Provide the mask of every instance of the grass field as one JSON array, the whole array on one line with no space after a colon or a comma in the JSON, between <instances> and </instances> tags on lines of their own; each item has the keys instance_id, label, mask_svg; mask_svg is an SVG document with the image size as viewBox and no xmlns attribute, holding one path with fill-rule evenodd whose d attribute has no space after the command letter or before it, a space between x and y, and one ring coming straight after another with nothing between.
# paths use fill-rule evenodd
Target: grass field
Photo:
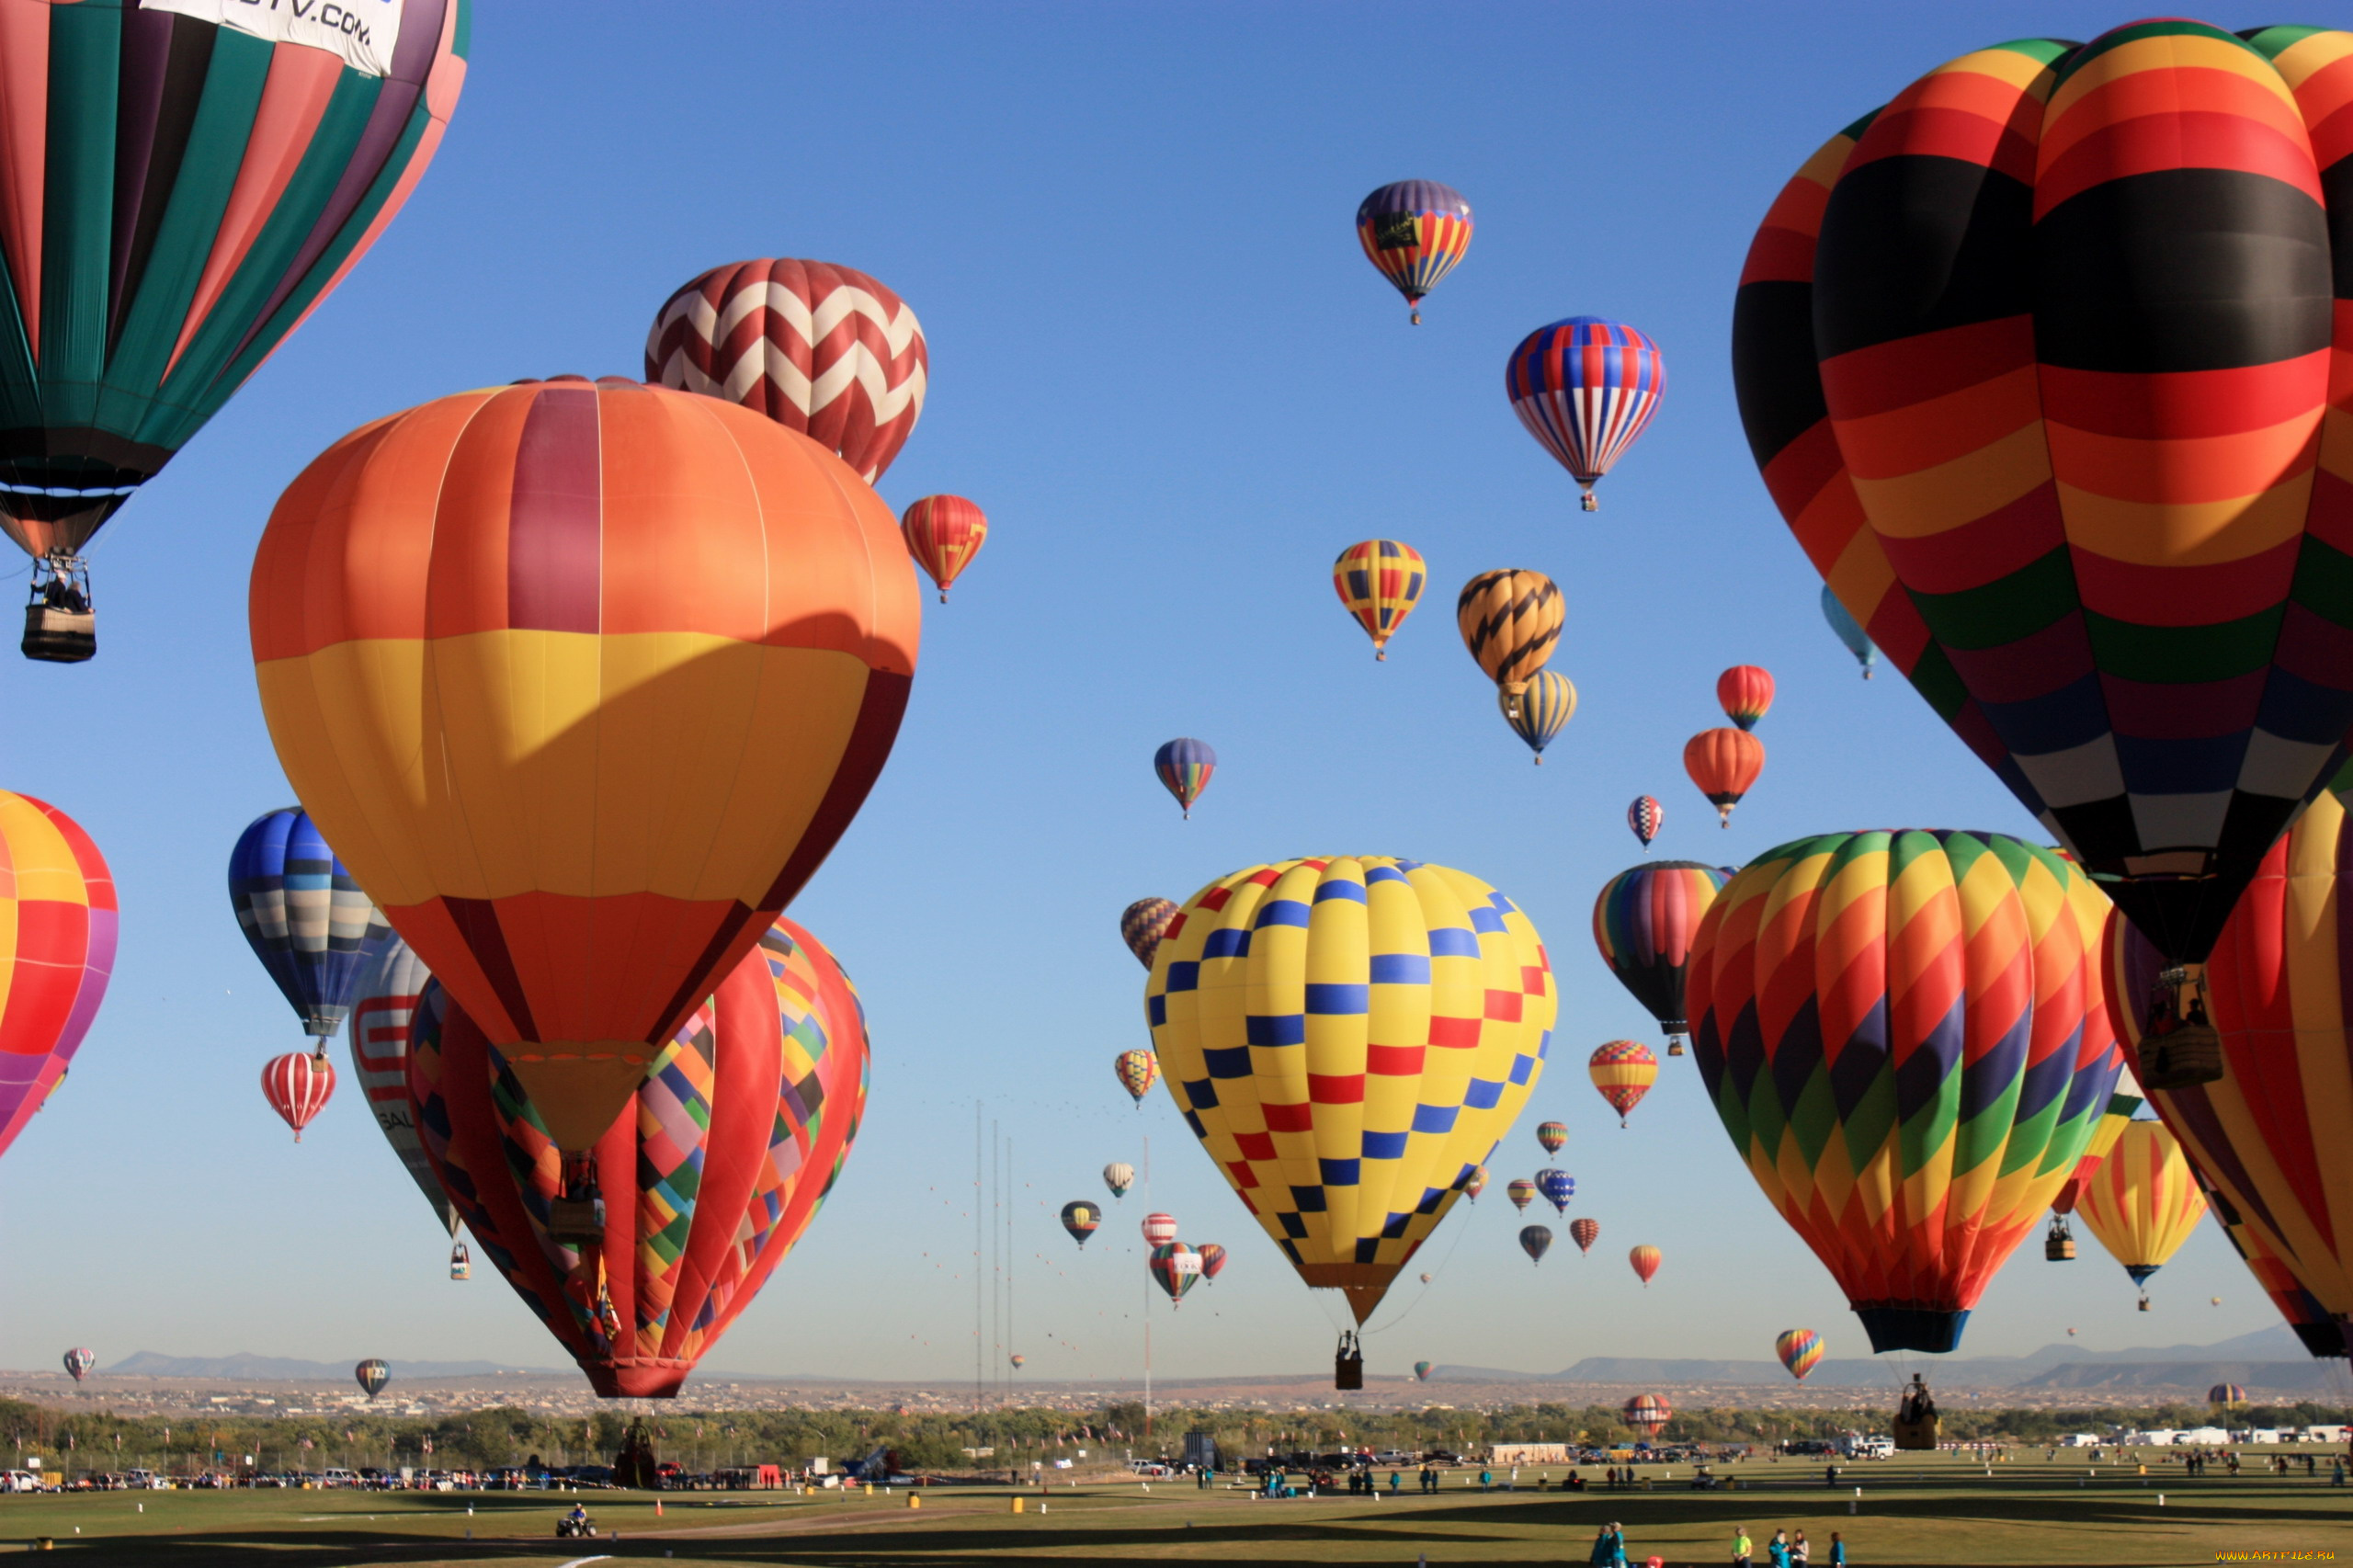
<instances>
[{"instance_id":1,"label":"grass field","mask_svg":"<svg viewBox=\"0 0 2353 1568\"><path fill-rule=\"evenodd\" d=\"M1741 1489L1706 1494L1657 1483L1651 1492L1479 1493L1456 1483L1437 1497L1252 1501L1236 1491L1197 1492L1190 1482L1110 1484L1054 1492L1042 1516L1033 1493L1017 1517L1005 1489L932 1488L912 1510L904 1494L665 1494L609 1493L582 1494L597 1524L620 1539L557 1543L551 1532L572 1497L550 1494L165 1493L0 1497L0 1551L21 1551L40 1535L92 1568L236 1563L284 1568L483 1563L553 1566L599 1558L714 1565L842 1564L856 1568L977 1568L981 1564L1147 1559L1198 1560L1227 1567L1322 1562L1468 1564L1585 1562L1599 1523L1621 1521L1634 1564L1656 1555L1677 1567L1726 1563L1734 1526L1745 1526L1762 1551L1774 1527L1806 1529L1821 1565L1836 1528L1860 1568L2065 1564L2153 1568L2225 1562L2353 1562L2353 1490L2299 1476L2182 1477L2177 1467L2041 1462L2040 1453L1993 1469L1941 1454L1848 1468L1834 1494L1813 1465L1755 1463L1727 1468ZM1864 1488L1855 1514L1847 1512L1856 1479Z\"/></svg>"}]
</instances>

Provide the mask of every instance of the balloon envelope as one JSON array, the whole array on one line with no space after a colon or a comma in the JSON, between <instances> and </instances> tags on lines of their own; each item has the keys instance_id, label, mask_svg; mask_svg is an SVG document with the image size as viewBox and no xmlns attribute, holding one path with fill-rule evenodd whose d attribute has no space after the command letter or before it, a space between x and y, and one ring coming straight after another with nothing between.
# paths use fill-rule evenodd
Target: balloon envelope
<instances>
[{"instance_id":1,"label":"balloon envelope","mask_svg":"<svg viewBox=\"0 0 2353 1568\"><path fill-rule=\"evenodd\" d=\"M1573 1242L1579 1247L1581 1254L1589 1253L1593 1243L1597 1239L1601 1228L1597 1221L1583 1217L1569 1223L1568 1232Z\"/></svg>"},{"instance_id":2,"label":"balloon envelope","mask_svg":"<svg viewBox=\"0 0 2353 1568\"><path fill-rule=\"evenodd\" d=\"M1823 1358L1824 1347L1822 1336L1811 1329L1799 1328L1785 1331L1777 1336L1775 1344L1776 1354L1787 1370L1801 1382Z\"/></svg>"},{"instance_id":3,"label":"balloon envelope","mask_svg":"<svg viewBox=\"0 0 2353 1568\"><path fill-rule=\"evenodd\" d=\"M2353 573L2343 572L2343 460L2330 378L2347 330L2330 311L2332 247L2342 277L2344 33L2274 27L2241 38L2200 22L2132 23L2086 44L2030 38L1984 49L1938 67L1819 150L1774 204L1750 251L1734 314L1734 381L1750 444L1778 506L1820 574L1937 712L2177 964L2201 962L2268 846L2337 768L2353 720L2353 665L2339 649L2353 615Z\"/></svg>"},{"instance_id":4,"label":"balloon envelope","mask_svg":"<svg viewBox=\"0 0 2353 1568\"><path fill-rule=\"evenodd\" d=\"M1139 1105L1148 1094L1160 1074L1157 1058L1149 1051L1137 1049L1120 1052L1115 1060L1115 1074L1120 1085Z\"/></svg>"},{"instance_id":5,"label":"balloon envelope","mask_svg":"<svg viewBox=\"0 0 2353 1568\"><path fill-rule=\"evenodd\" d=\"M1506 391L1523 427L1581 484L1584 510L1597 509L1592 488L1640 436L1655 415L1666 383L1663 358L1655 342L1631 325L1592 316L1575 316L1552 323L1529 335L1513 351L1506 367Z\"/></svg>"},{"instance_id":6,"label":"balloon envelope","mask_svg":"<svg viewBox=\"0 0 2353 1568\"><path fill-rule=\"evenodd\" d=\"M1654 1245L1639 1245L1630 1250L1629 1257L1630 1265L1645 1286L1655 1276L1663 1260L1662 1250Z\"/></svg>"},{"instance_id":7,"label":"balloon envelope","mask_svg":"<svg viewBox=\"0 0 2353 1568\"><path fill-rule=\"evenodd\" d=\"M1149 971L1159 941L1177 912L1176 904L1164 898L1150 897L1135 901L1123 911L1120 919L1120 937L1142 965Z\"/></svg>"},{"instance_id":8,"label":"balloon envelope","mask_svg":"<svg viewBox=\"0 0 2353 1568\"><path fill-rule=\"evenodd\" d=\"M2138 1285L2146 1282L2184 1244L2208 1209L2177 1138L2157 1120L2131 1121L2077 1197L2077 1211L2089 1230Z\"/></svg>"},{"instance_id":9,"label":"balloon envelope","mask_svg":"<svg viewBox=\"0 0 2353 1568\"><path fill-rule=\"evenodd\" d=\"M1759 666L1743 665L1727 668L1718 676L1716 690L1721 708L1738 729L1749 732L1767 712L1773 700L1775 687L1771 674Z\"/></svg>"},{"instance_id":10,"label":"balloon envelope","mask_svg":"<svg viewBox=\"0 0 2353 1568\"><path fill-rule=\"evenodd\" d=\"M901 530L911 556L934 581L941 603L946 603L949 588L982 549L989 533L989 523L981 507L961 496L941 494L918 498L901 517Z\"/></svg>"},{"instance_id":11,"label":"balloon envelope","mask_svg":"<svg viewBox=\"0 0 2353 1568\"><path fill-rule=\"evenodd\" d=\"M1136 1174L1131 1165L1115 1161L1104 1167L1103 1176L1106 1185L1116 1199L1122 1198L1133 1184Z\"/></svg>"},{"instance_id":12,"label":"balloon envelope","mask_svg":"<svg viewBox=\"0 0 2353 1568\"><path fill-rule=\"evenodd\" d=\"M1164 743L1155 753L1154 766L1155 774L1188 818L1190 805L1197 801L1209 784L1218 761L1214 750L1207 743L1186 736Z\"/></svg>"},{"instance_id":13,"label":"balloon envelope","mask_svg":"<svg viewBox=\"0 0 2353 1568\"><path fill-rule=\"evenodd\" d=\"M2121 1069L2096 964L2086 961L2106 908L2097 890L2058 853L2000 835L1913 830L1820 835L1771 849L1733 878L1707 914L1694 946L1690 979L1695 1057L1720 1119L1753 1177L1845 1290L1878 1351L1950 1351L1985 1283L2031 1228L2075 1167Z\"/></svg>"},{"instance_id":14,"label":"balloon envelope","mask_svg":"<svg viewBox=\"0 0 2353 1568\"><path fill-rule=\"evenodd\" d=\"M1426 1360L1414 1362L1414 1370L1417 1381L1427 1381L1434 1366L1432 1362Z\"/></svg>"},{"instance_id":15,"label":"balloon envelope","mask_svg":"<svg viewBox=\"0 0 2353 1568\"><path fill-rule=\"evenodd\" d=\"M322 1041L341 1028L366 963L369 945L388 930L374 906L299 806L267 812L245 829L232 851L228 878L232 905L244 937L309 1033Z\"/></svg>"},{"instance_id":16,"label":"balloon envelope","mask_svg":"<svg viewBox=\"0 0 2353 1568\"><path fill-rule=\"evenodd\" d=\"M389 1369L385 1362L377 1358L369 1358L357 1364L354 1370L355 1380L369 1400L373 1401L389 1381Z\"/></svg>"},{"instance_id":17,"label":"balloon envelope","mask_svg":"<svg viewBox=\"0 0 2353 1568\"><path fill-rule=\"evenodd\" d=\"M919 417L927 389L927 347L915 313L895 293L867 274L844 266L792 258L760 258L715 267L680 287L657 312L645 346L644 381L737 403L816 442L838 456L870 485L895 460Z\"/></svg>"},{"instance_id":18,"label":"balloon envelope","mask_svg":"<svg viewBox=\"0 0 2353 1568\"><path fill-rule=\"evenodd\" d=\"M115 957L119 920L116 892L107 863L88 836L66 813L31 797L0 790L0 1153L4 1153L63 1078L103 1001Z\"/></svg>"},{"instance_id":19,"label":"balloon envelope","mask_svg":"<svg viewBox=\"0 0 2353 1568\"><path fill-rule=\"evenodd\" d=\"M273 1110L293 1130L295 1142L300 1142L302 1131L329 1102L336 1080L332 1063L324 1053L323 1047L315 1052L292 1052L275 1057L264 1065L260 1080L266 1099Z\"/></svg>"},{"instance_id":20,"label":"balloon envelope","mask_svg":"<svg viewBox=\"0 0 2353 1568\"><path fill-rule=\"evenodd\" d=\"M1371 263L1414 308L1466 255L1474 229L1472 208L1457 189L1436 181L1405 180L1379 187L1362 199L1355 220L1361 245ZM1419 324L1417 308L1410 318Z\"/></svg>"},{"instance_id":21,"label":"balloon envelope","mask_svg":"<svg viewBox=\"0 0 2353 1568\"><path fill-rule=\"evenodd\" d=\"M1567 1130L1564 1124L1556 1120L1548 1120L1540 1124L1536 1130L1536 1139L1548 1155L1556 1153L1567 1142Z\"/></svg>"},{"instance_id":22,"label":"balloon envelope","mask_svg":"<svg viewBox=\"0 0 2353 1568\"><path fill-rule=\"evenodd\" d=\"M1536 1183L1532 1180L1525 1178L1514 1178L1506 1184L1506 1191L1507 1199L1518 1210L1524 1210L1538 1194Z\"/></svg>"},{"instance_id":23,"label":"balloon envelope","mask_svg":"<svg viewBox=\"0 0 2353 1568\"><path fill-rule=\"evenodd\" d=\"M391 922L505 1057L563 1149L580 1152L602 1137L680 1023L755 944L845 830L887 758L912 679L921 611L914 576L889 509L831 455L771 422L717 400L627 382L571 379L460 393L378 421L342 439L291 483L274 511L253 567L250 621L258 683L277 753L305 807Z\"/></svg>"},{"instance_id":24,"label":"balloon envelope","mask_svg":"<svg viewBox=\"0 0 2353 1568\"><path fill-rule=\"evenodd\" d=\"M1482 573L1468 582L1458 596L1458 630L1467 650L1484 674L1509 698L1517 699L1552 654L1564 617L1561 592L1552 579L1540 573L1515 568Z\"/></svg>"},{"instance_id":25,"label":"balloon envelope","mask_svg":"<svg viewBox=\"0 0 2353 1568\"><path fill-rule=\"evenodd\" d=\"M1693 735L1684 748L1684 765L1692 783L1719 810L1721 824L1728 826L1730 813L1760 776L1766 758L1762 743L1745 730L1719 727Z\"/></svg>"},{"instance_id":26,"label":"balloon envelope","mask_svg":"<svg viewBox=\"0 0 2353 1568\"><path fill-rule=\"evenodd\" d=\"M63 1360L63 1367L75 1382L82 1382L95 1364L95 1354L85 1347L75 1347L65 1352Z\"/></svg>"},{"instance_id":27,"label":"balloon envelope","mask_svg":"<svg viewBox=\"0 0 2353 1568\"><path fill-rule=\"evenodd\" d=\"M1064 1229L1083 1248L1087 1238L1100 1227L1102 1216L1099 1207L1085 1200L1076 1200L1065 1204L1061 1210L1060 1219Z\"/></svg>"},{"instance_id":28,"label":"balloon envelope","mask_svg":"<svg viewBox=\"0 0 2353 1568\"><path fill-rule=\"evenodd\" d=\"M1524 1226L1519 1233L1518 1241L1521 1247L1533 1262L1540 1263L1541 1258L1552 1244L1553 1236L1550 1228L1540 1224Z\"/></svg>"},{"instance_id":29,"label":"balloon envelope","mask_svg":"<svg viewBox=\"0 0 2353 1568\"><path fill-rule=\"evenodd\" d=\"M1621 1040L1607 1042L1595 1050L1588 1061L1588 1074L1597 1093L1620 1115L1621 1124L1656 1080L1658 1070L1656 1056L1641 1042Z\"/></svg>"},{"instance_id":30,"label":"balloon envelope","mask_svg":"<svg viewBox=\"0 0 2353 1568\"><path fill-rule=\"evenodd\" d=\"M1627 815L1628 826L1646 850L1655 837L1663 823L1663 807L1654 797L1643 795L1636 798L1629 806Z\"/></svg>"},{"instance_id":31,"label":"balloon envelope","mask_svg":"<svg viewBox=\"0 0 2353 1568\"><path fill-rule=\"evenodd\" d=\"M1820 602L1823 615L1838 640L1858 661L1864 679L1870 679L1881 652L1828 585L1821 590Z\"/></svg>"},{"instance_id":32,"label":"balloon envelope","mask_svg":"<svg viewBox=\"0 0 2353 1568\"><path fill-rule=\"evenodd\" d=\"M605 1397L670 1397L758 1291L806 1228L847 1158L863 1112L870 1054L861 1002L833 957L798 925L779 918L679 1029L591 1153L607 1211L602 1246L560 1244L549 1235L550 1202L563 1189L560 1153L502 1053L436 983L421 1003L411 1054L411 1089L426 1150L476 1243Z\"/></svg>"},{"instance_id":33,"label":"balloon envelope","mask_svg":"<svg viewBox=\"0 0 2353 1568\"><path fill-rule=\"evenodd\" d=\"M1335 857L1247 867L1202 887L1164 938L1145 994L1146 1014L1171 1090L1214 1164L1310 1287L1342 1289L1361 1324L1516 1119L1540 1074L1558 997L1538 932L1517 904L1473 877L1438 866L1380 857Z\"/></svg>"},{"instance_id":34,"label":"balloon envelope","mask_svg":"<svg viewBox=\"0 0 2353 1568\"><path fill-rule=\"evenodd\" d=\"M1690 949L1703 917L1727 880L1726 869L1687 859L1639 865L1611 879L1597 894L1593 914L1594 939L1604 961L1621 984L1657 1021L1671 1042L1688 1031L1686 995Z\"/></svg>"},{"instance_id":35,"label":"balloon envelope","mask_svg":"<svg viewBox=\"0 0 2353 1568\"><path fill-rule=\"evenodd\" d=\"M1538 1172L1534 1179L1538 1192L1555 1207L1556 1212L1564 1212L1567 1203L1574 1199L1575 1188L1574 1179L1566 1172L1549 1167Z\"/></svg>"},{"instance_id":36,"label":"balloon envelope","mask_svg":"<svg viewBox=\"0 0 2353 1568\"><path fill-rule=\"evenodd\" d=\"M1517 695L1499 687L1496 699L1507 724L1536 755L1536 760L1540 766L1543 751L1573 718L1578 702L1574 685L1560 674L1548 669L1536 672Z\"/></svg>"},{"instance_id":37,"label":"balloon envelope","mask_svg":"<svg viewBox=\"0 0 2353 1568\"><path fill-rule=\"evenodd\" d=\"M373 939L356 989L347 1043L352 1070L380 1129L449 1234L454 1238L462 1223L458 1210L443 1190L416 1130L407 1088L408 1055L415 1011L431 974L399 937L386 929Z\"/></svg>"},{"instance_id":38,"label":"balloon envelope","mask_svg":"<svg viewBox=\"0 0 2353 1568\"><path fill-rule=\"evenodd\" d=\"M1410 614L1427 583L1427 568L1419 551L1400 540L1378 539L1359 541L1345 549L1334 563L1333 583L1342 604L1372 641L1378 659L1385 659L1385 644Z\"/></svg>"}]
</instances>

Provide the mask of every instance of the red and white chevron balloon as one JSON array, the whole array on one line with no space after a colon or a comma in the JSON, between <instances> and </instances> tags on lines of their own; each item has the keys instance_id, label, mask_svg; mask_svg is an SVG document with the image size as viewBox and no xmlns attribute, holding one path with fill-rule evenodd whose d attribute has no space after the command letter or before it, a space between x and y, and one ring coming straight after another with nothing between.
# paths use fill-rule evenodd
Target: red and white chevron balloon
<instances>
[{"instance_id":1,"label":"red and white chevron balloon","mask_svg":"<svg viewBox=\"0 0 2353 1568\"><path fill-rule=\"evenodd\" d=\"M834 449L870 483L891 465L919 418L926 387L927 348L915 314L896 294L862 271L822 262L786 258L751 260L712 268L676 291L658 312L646 345L645 379L662 385L722 398L762 414Z\"/></svg>"}]
</instances>

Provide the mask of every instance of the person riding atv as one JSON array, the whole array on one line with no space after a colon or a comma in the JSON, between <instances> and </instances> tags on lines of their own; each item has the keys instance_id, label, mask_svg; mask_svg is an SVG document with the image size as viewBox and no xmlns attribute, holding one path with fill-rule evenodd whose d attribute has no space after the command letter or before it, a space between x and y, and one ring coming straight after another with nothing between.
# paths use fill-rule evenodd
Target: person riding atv
<instances>
[{"instance_id":1,"label":"person riding atv","mask_svg":"<svg viewBox=\"0 0 2353 1568\"><path fill-rule=\"evenodd\" d=\"M575 1504L570 1513L560 1516L555 1534L558 1539L588 1538L597 1534L594 1524L582 1505Z\"/></svg>"}]
</instances>

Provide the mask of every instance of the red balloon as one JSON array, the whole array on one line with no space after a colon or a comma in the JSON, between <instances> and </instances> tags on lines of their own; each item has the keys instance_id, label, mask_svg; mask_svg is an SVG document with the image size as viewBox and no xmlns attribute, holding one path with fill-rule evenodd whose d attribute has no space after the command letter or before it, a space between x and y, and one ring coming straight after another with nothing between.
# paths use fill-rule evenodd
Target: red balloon
<instances>
[{"instance_id":1,"label":"red balloon","mask_svg":"<svg viewBox=\"0 0 2353 1568\"><path fill-rule=\"evenodd\" d=\"M606 1397L670 1397L751 1301L802 1233L847 1154L863 1109L870 1050L857 992L829 953L793 921L779 919L661 1051L633 1098L590 1154L606 1210L602 1244L557 1243L549 1233L550 1201L562 1190L562 1158L500 1051L436 983L419 1000L409 1056L409 1097L429 1162L483 1250Z\"/></svg>"},{"instance_id":2,"label":"red balloon","mask_svg":"<svg viewBox=\"0 0 2353 1568\"><path fill-rule=\"evenodd\" d=\"M1685 767L1693 783L1719 809L1721 824L1728 827L1731 812L1759 777L1766 759L1762 743L1745 730L1726 727L1708 730L1690 738L1684 752Z\"/></svg>"},{"instance_id":3,"label":"red balloon","mask_svg":"<svg viewBox=\"0 0 2353 1568\"><path fill-rule=\"evenodd\" d=\"M262 1090L272 1108L294 1131L294 1141L300 1143L301 1131L327 1104L335 1084L335 1067L323 1051L314 1053L294 1052L276 1057L265 1065L261 1076Z\"/></svg>"},{"instance_id":4,"label":"red balloon","mask_svg":"<svg viewBox=\"0 0 2353 1568\"><path fill-rule=\"evenodd\" d=\"M1719 701L1727 717L1743 732L1752 730L1769 709L1776 690L1771 674L1759 666L1744 665L1727 668L1719 676L1716 688Z\"/></svg>"},{"instance_id":5,"label":"red balloon","mask_svg":"<svg viewBox=\"0 0 2353 1568\"><path fill-rule=\"evenodd\" d=\"M965 498L949 494L922 497L909 506L901 520L902 532L912 557L936 583L940 602L946 604L949 588L983 546L989 531L988 521L981 507Z\"/></svg>"}]
</instances>

